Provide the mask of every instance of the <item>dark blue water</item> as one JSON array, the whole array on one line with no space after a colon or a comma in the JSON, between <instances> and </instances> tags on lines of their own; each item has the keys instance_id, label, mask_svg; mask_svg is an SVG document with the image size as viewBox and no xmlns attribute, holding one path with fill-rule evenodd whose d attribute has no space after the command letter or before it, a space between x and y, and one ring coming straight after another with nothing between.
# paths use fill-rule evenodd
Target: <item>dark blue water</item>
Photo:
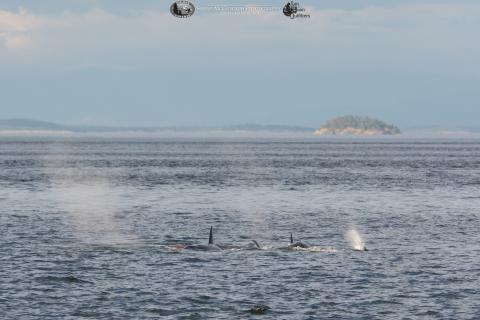
<instances>
[{"instance_id":1,"label":"dark blue water","mask_svg":"<svg viewBox=\"0 0 480 320\"><path fill-rule=\"evenodd\" d=\"M150 140L140 141L3 139L0 144L0 319L424 319L478 319L480 315L480 141L445 141L353 140L322 141ZM174 249L177 244L206 243L211 224L215 229L216 243L246 246L255 238L264 250L232 250L217 252L198 252ZM287 245L290 231L297 238L323 249L316 252L278 250ZM352 227L359 231L370 250L366 252L353 251L343 235ZM269 306L264 315L253 315L248 311L256 305Z\"/></svg>"}]
</instances>

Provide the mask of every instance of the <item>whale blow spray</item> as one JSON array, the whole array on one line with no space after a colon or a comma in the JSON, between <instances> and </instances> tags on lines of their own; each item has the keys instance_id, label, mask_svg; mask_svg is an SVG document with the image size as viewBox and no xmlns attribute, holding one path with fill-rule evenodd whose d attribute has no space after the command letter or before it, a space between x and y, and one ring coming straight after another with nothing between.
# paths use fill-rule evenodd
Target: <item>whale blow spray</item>
<instances>
[{"instance_id":1,"label":"whale blow spray","mask_svg":"<svg viewBox=\"0 0 480 320\"><path fill-rule=\"evenodd\" d=\"M367 251L367 249L363 240L360 234L357 230L356 228L352 227L345 234L345 240L348 242L352 249L360 251Z\"/></svg>"},{"instance_id":2,"label":"whale blow spray","mask_svg":"<svg viewBox=\"0 0 480 320\"><path fill-rule=\"evenodd\" d=\"M135 243L138 239L128 226L123 223L123 219L119 215L121 211L119 205L120 200L118 196L119 191L113 188L110 176L98 169L71 165L72 153L72 147L60 144L52 147L49 155L44 159L46 166L46 174L50 177L52 202L63 212L65 221L71 226L78 240L88 244L113 245L121 245Z\"/></svg>"}]
</instances>

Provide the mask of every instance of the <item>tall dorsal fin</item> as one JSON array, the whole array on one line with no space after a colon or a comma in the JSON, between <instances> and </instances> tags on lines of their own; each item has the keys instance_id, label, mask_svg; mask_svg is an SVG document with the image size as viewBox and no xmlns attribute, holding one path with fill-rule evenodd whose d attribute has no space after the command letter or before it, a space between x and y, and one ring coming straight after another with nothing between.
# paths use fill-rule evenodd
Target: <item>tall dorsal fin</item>
<instances>
[{"instance_id":1,"label":"tall dorsal fin","mask_svg":"<svg viewBox=\"0 0 480 320\"><path fill-rule=\"evenodd\" d=\"M291 233L290 239L290 243L293 244L293 233Z\"/></svg>"},{"instance_id":2,"label":"tall dorsal fin","mask_svg":"<svg viewBox=\"0 0 480 320\"><path fill-rule=\"evenodd\" d=\"M213 245L213 227L211 226L210 230L209 239L209 243L207 244L212 245Z\"/></svg>"}]
</instances>

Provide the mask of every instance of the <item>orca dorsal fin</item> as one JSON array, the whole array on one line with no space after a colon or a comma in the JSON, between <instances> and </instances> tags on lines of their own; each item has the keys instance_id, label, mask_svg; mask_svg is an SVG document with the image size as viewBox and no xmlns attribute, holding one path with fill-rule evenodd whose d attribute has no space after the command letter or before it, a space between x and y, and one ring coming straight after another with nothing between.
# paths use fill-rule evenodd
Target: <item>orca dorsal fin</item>
<instances>
[{"instance_id":1,"label":"orca dorsal fin","mask_svg":"<svg viewBox=\"0 0 480 320\"><path fill-rule=\"evenodd\" d=\"M255 244L256 248L260 249L260 247L257 241L256 240L252 240L253 243Z\"/></svg>"},{"instance_id":2,"label":"orca dorsal fin","mask_svg":"<svg viewBox=\"0 0 480 320\"><path fill-rule=\"evenodd\" d=\"M209 241L208 243L209 245L213 245L213 228L211 225L209 237Z\"/></svg>"},{"instance_id":3,"label":"orca dorsal fin","mask_svg":"<svg viewBox=\"0 0 480 320\"><path fill-rule=\"evenodd\" d=\"M293 244L293 233L291 233L290 238L290 244Z\"/></svg>"}]
</instances>

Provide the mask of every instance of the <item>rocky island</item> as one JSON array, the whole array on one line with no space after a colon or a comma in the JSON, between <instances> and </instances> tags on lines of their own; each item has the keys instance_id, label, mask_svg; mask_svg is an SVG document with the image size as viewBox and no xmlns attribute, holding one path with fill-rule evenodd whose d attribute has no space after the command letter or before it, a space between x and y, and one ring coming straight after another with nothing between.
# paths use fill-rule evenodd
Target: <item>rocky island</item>
<instances>
[{"instance_id":1,"label":"rocky island","mask_svg":"<svg viewBox=\"0 0 480 320\"><path fill-rule=\"evenodd\" d=\"M401 132L399 128L374 118L354 116L349 115L349 116L338 117L330 120L318 129L315 131L315 135L321 136L324 135L345 135L366 136L389 135L401 134Z\"/></svg>"}]
</instances>

